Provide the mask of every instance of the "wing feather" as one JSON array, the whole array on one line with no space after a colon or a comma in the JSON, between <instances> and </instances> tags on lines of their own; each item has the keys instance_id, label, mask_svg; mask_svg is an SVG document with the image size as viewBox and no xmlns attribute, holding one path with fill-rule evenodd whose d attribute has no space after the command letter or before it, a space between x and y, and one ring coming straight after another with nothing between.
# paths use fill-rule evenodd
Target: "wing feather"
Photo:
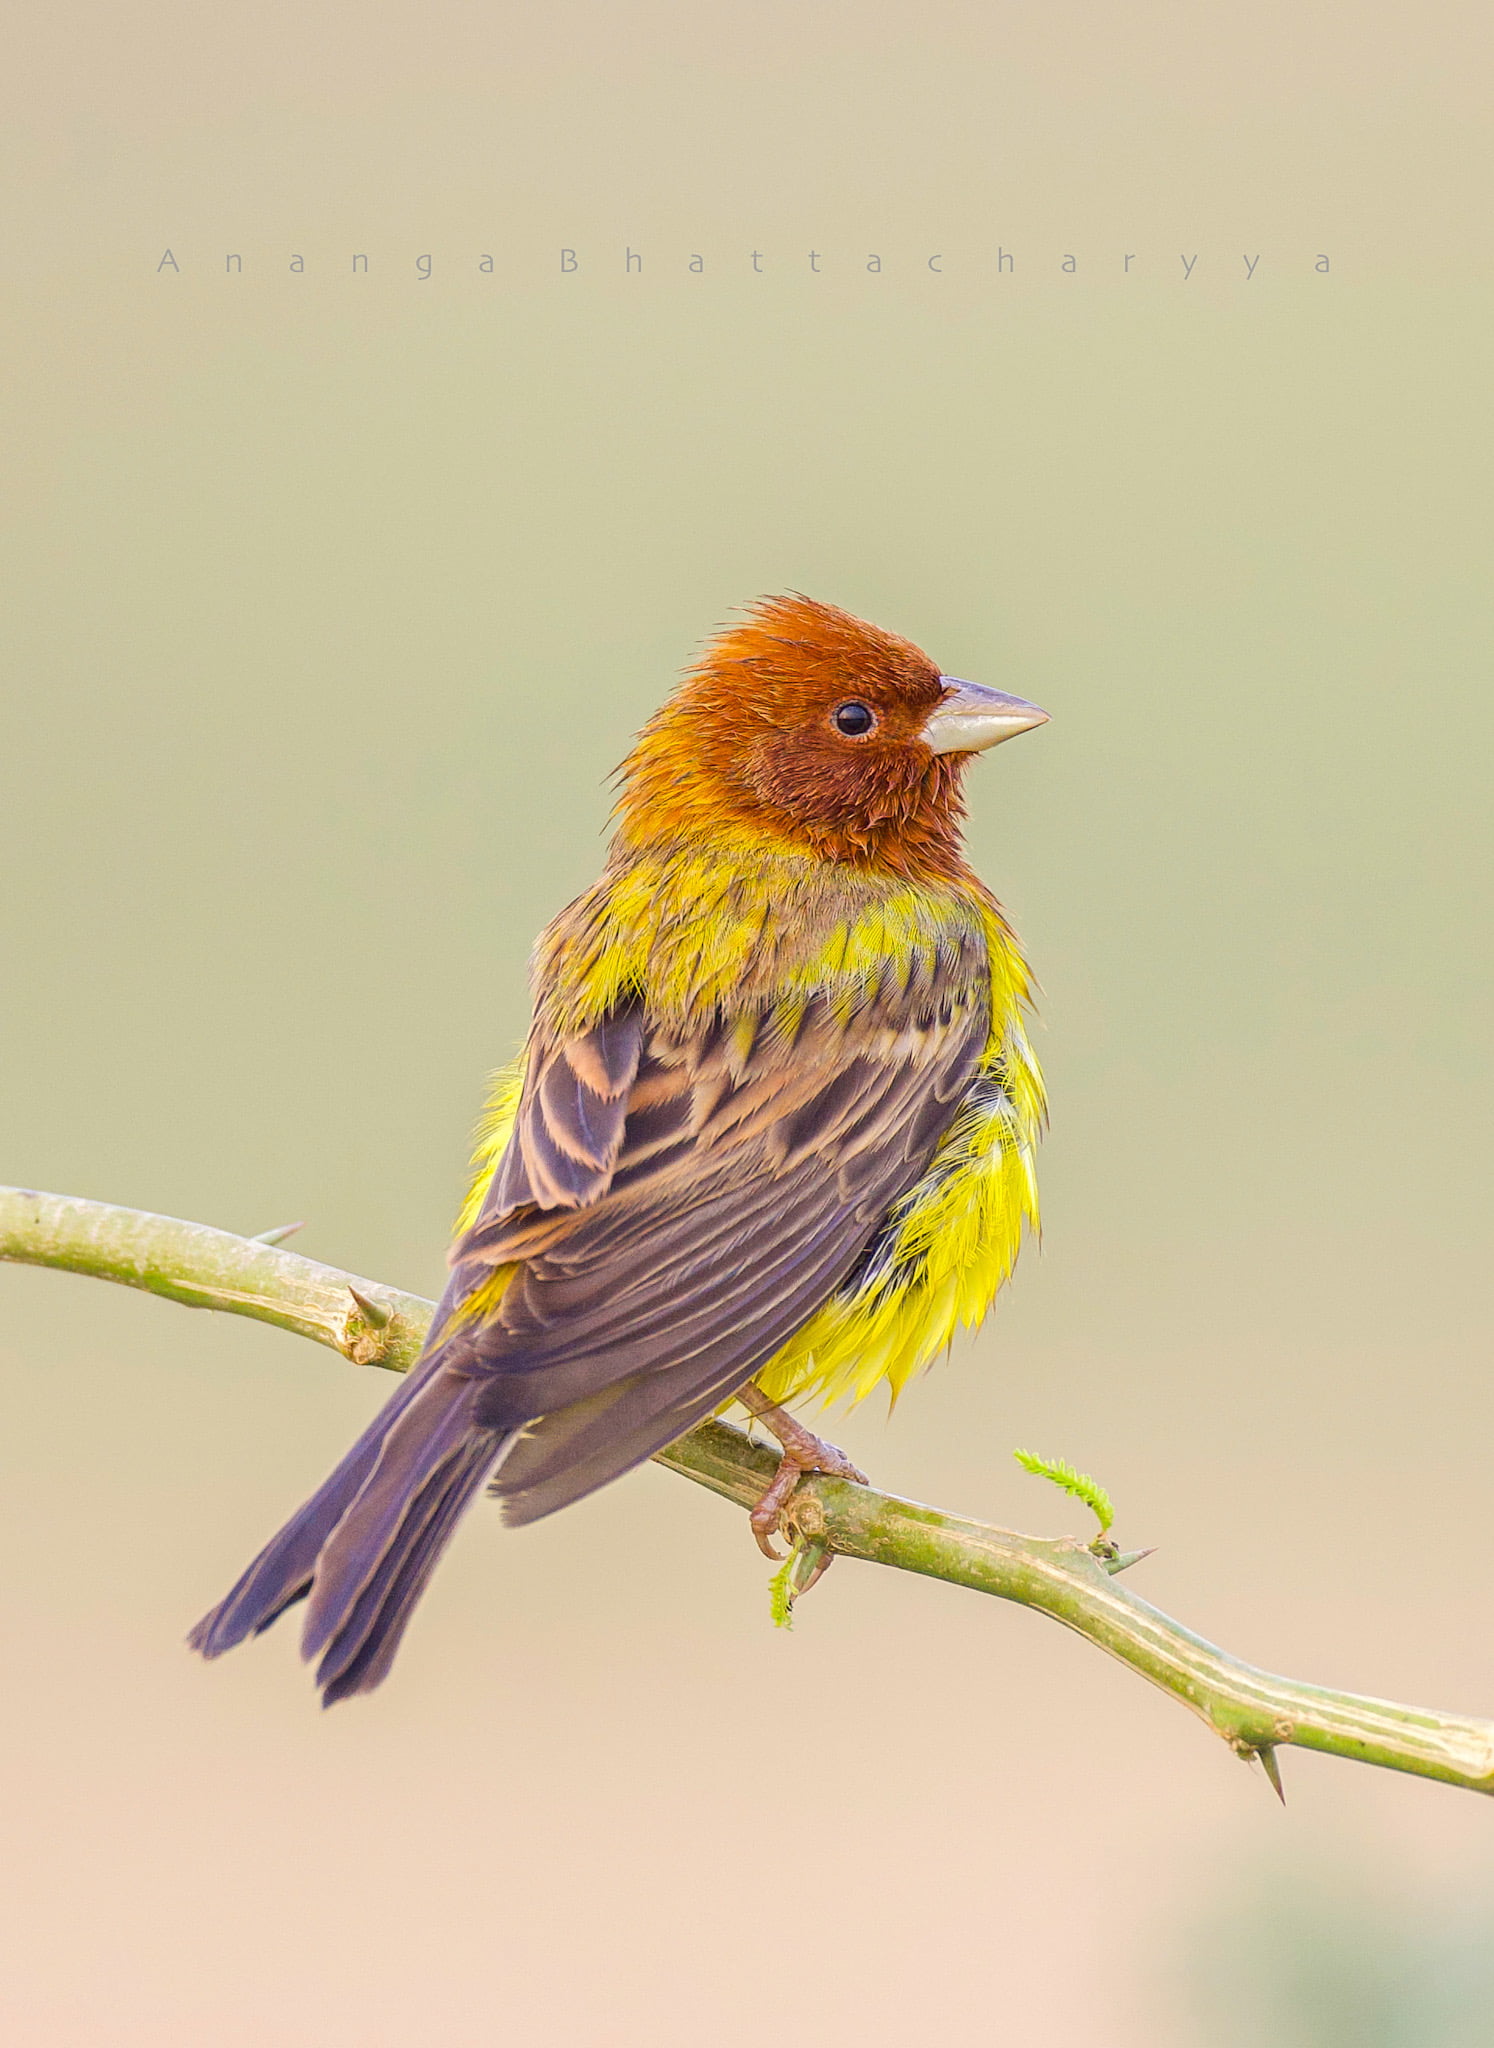
<instances>
[{"instance_id":1,"label":"wing feather","mask_svg":"<svg viewBox=\"0 0 1494 2048\"><path fill-rule=\"evenodd\" d=\"M597 1201L607 1188L622 1143L629 1097L642 1052L644 1029L641 1007L635 1003L605 1018L591 1030L537 1050L518 1111L515 1132L496 1169L478 1222L502 1219L521 1207L570 1210Z\"/></svg>"},{"instance_id":2,"label":"wing feather","mask_svg":"<svg viewBox=\"0 0 1494 2048\"><path fill-rule=\"evenodd\" d=\"M964 975L961 986L903 992L885 987L859 1016L836 1016L822 997L806 997L784 1024L712 1014L691 1031L647 1022L637 1006L619 1011L581 1037L535 1047L513 1134L478 1217L453 1254L456 1295L472 1294L497 1267L513 1267L511 1281L480 1316L450 1318L441 1344L447 1367L475 1381L472 1417L482 1429L516 1434L492 1482L511 1520L532 1520L638 1463L739 1389L828 1296L863 1253L885 1214L922 1174L987 1041L988 1002L983 981Z\"/></svg>"}]
</instances>

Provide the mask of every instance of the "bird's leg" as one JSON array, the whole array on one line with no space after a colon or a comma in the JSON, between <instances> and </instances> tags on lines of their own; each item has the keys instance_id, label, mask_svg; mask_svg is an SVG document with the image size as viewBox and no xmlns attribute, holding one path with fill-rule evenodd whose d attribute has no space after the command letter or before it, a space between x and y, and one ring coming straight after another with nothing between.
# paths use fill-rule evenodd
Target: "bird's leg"
<instances>
[{"instance_id":1,"label":"bird's leg","mask_svg":"<svg viewBox=\"0 0 1494 2048\"><path fill-rule=\"evenodd\" d=\"M771 1560L782 1561L772 1539L780 1529L783 1510L804 1473L822 1473L866 1484L866 1477L843 1452L808 1430L782 1408L768 1400L754 1382L749 1382L736 1399L776 1437L781 1447L781 1458L775 1477L750 1514L750 1526L761 1551ZM821 1576L833 1553L827 1553L814 1577Z\"/></svg>"}]
</instances>

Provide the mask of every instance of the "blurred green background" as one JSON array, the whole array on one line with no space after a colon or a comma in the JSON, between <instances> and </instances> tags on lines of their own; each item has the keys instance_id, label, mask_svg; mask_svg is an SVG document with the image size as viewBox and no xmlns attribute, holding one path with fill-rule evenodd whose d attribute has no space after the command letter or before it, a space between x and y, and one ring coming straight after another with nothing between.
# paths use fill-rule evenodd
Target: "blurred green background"
<instances>
[{"instance_id":1,"label":"blurred green background","mask_svg":"<svg viewBox=\"0 0 1494 2048\"><path fill-rule=\"evenodd\" d=\"M1011 1463L1016 1443L1075 1459L1114 1492L1142 1592L1245 1656L1328 1684L1494 1711L1490 1331L1489 143L1475 9L1148 6L1118 14L949 4L510 9L290 7L26 7L3 87L6 280L0 1177L257 1231L302 1216L306 1252L434 1293L484 1076L523 1034L530 939L598 866L613 764L705 632L757 592L804 588L921 640L946 667L1037 699L1054 723L973 772L971 846L1033 954L1055 1118L1044 1161L1046 1232L995 1319L885 1420L868 1409L832 1428L883 1484L1030 1528L1072 1527L1079 1513ZM342 1450L388 1387L282 1335L46 1272L0 1272L5 1414L5 2033L15 2044L694 2043L1029 2042L1048 2048L1307 2048L1488 2038L1488 1982L1464 1971L1462 2019L1405 2004L1494 1881L1484 1803L1288 1752L1289 1810L1161 1695L1029 1614L844 1564L780 1636L740 1517L655 1468L520 1536L474 1512L378 1698L319 1718L288 1629L210 1670L180 1649L183 1631Z\"/></svg>"}]
</instances>

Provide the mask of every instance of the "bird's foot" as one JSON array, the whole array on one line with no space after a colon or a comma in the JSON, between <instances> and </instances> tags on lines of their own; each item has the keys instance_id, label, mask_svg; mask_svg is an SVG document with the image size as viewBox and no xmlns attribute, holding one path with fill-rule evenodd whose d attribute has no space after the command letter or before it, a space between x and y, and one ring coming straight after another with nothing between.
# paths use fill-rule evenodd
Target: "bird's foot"
<instances>
[{"instance_id":1,"label":"bird's foot","mask_svg":"<svg viewBox=\"0 0 1494 2048\"><path fill-rule=\"evenodd\" d=\"M768 1558L779 1563L783 1559L773 1540L783 1527L784 1510L805 1473L820 1473L866 1484L866 1476L841 1450L812 1433L780 1407L770 1401L752 1384L737 1398L778 1440L782 1453L775 1477L750 1514L750 1526L759 1547ZM811 1579L798 1591L807 1591L826 1570L834 1555L827 1548Z\"/></svg>"}]
</instances>

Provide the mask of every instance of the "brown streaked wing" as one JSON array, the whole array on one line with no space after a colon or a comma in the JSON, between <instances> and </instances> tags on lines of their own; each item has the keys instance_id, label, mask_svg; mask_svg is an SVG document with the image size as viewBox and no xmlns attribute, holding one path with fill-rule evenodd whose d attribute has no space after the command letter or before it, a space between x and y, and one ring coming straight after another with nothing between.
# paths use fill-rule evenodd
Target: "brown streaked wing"
<instances>
[{"instance_id":1,"label":"brown streaked wing","mask_svg":"<svg viewBox=\"0 0 1494 2048\"><path fill-rule=\"evenodd\" d=\"M644 1031L642 1007L635 1001L608 1015L589 1031L546 1046L534 1047L512 1139L497 1166L478 1221L508 1214L525 1204L544 1209L573 1209L595 1201L606 1192L621 1145L631 1090L642 1051Z\"/></svg>"},{"instance_id":2,"label":"brown streaked wing","mask_svg":"<svg viewBox=\"0 0 1494 2048\"><path fill-rule=\"evenodd\" d=\"M624 1099L592 1088L587 1061L553 1047L540 1058L483 1212L456 1250L457 1279L476 1285L494 1265L518 1263L513 1280L494 1311L452 1334L446 1362L484 1383L475 1412L487 1427L522 1430L493 1481L513 1520L532 1520L638 1463L743 1385L849 1272L890 1206L919 1178L976 1065L988 1031L984 989L967 983L931 1015L927 999L881 997L871 1009L843 1023L816 997L793 1033L742 1033L720 1018L686 1036L639 1027L640 1050ZM559 1066L589 1091L583 1124L550 1078ZM579 1190L584 1168L588 1193L545 1207L519 1191L558 1183ZM598 1103L615 1119L622 1099L621 1127L601 1129Z\"/></svg>"}]
</instances>

